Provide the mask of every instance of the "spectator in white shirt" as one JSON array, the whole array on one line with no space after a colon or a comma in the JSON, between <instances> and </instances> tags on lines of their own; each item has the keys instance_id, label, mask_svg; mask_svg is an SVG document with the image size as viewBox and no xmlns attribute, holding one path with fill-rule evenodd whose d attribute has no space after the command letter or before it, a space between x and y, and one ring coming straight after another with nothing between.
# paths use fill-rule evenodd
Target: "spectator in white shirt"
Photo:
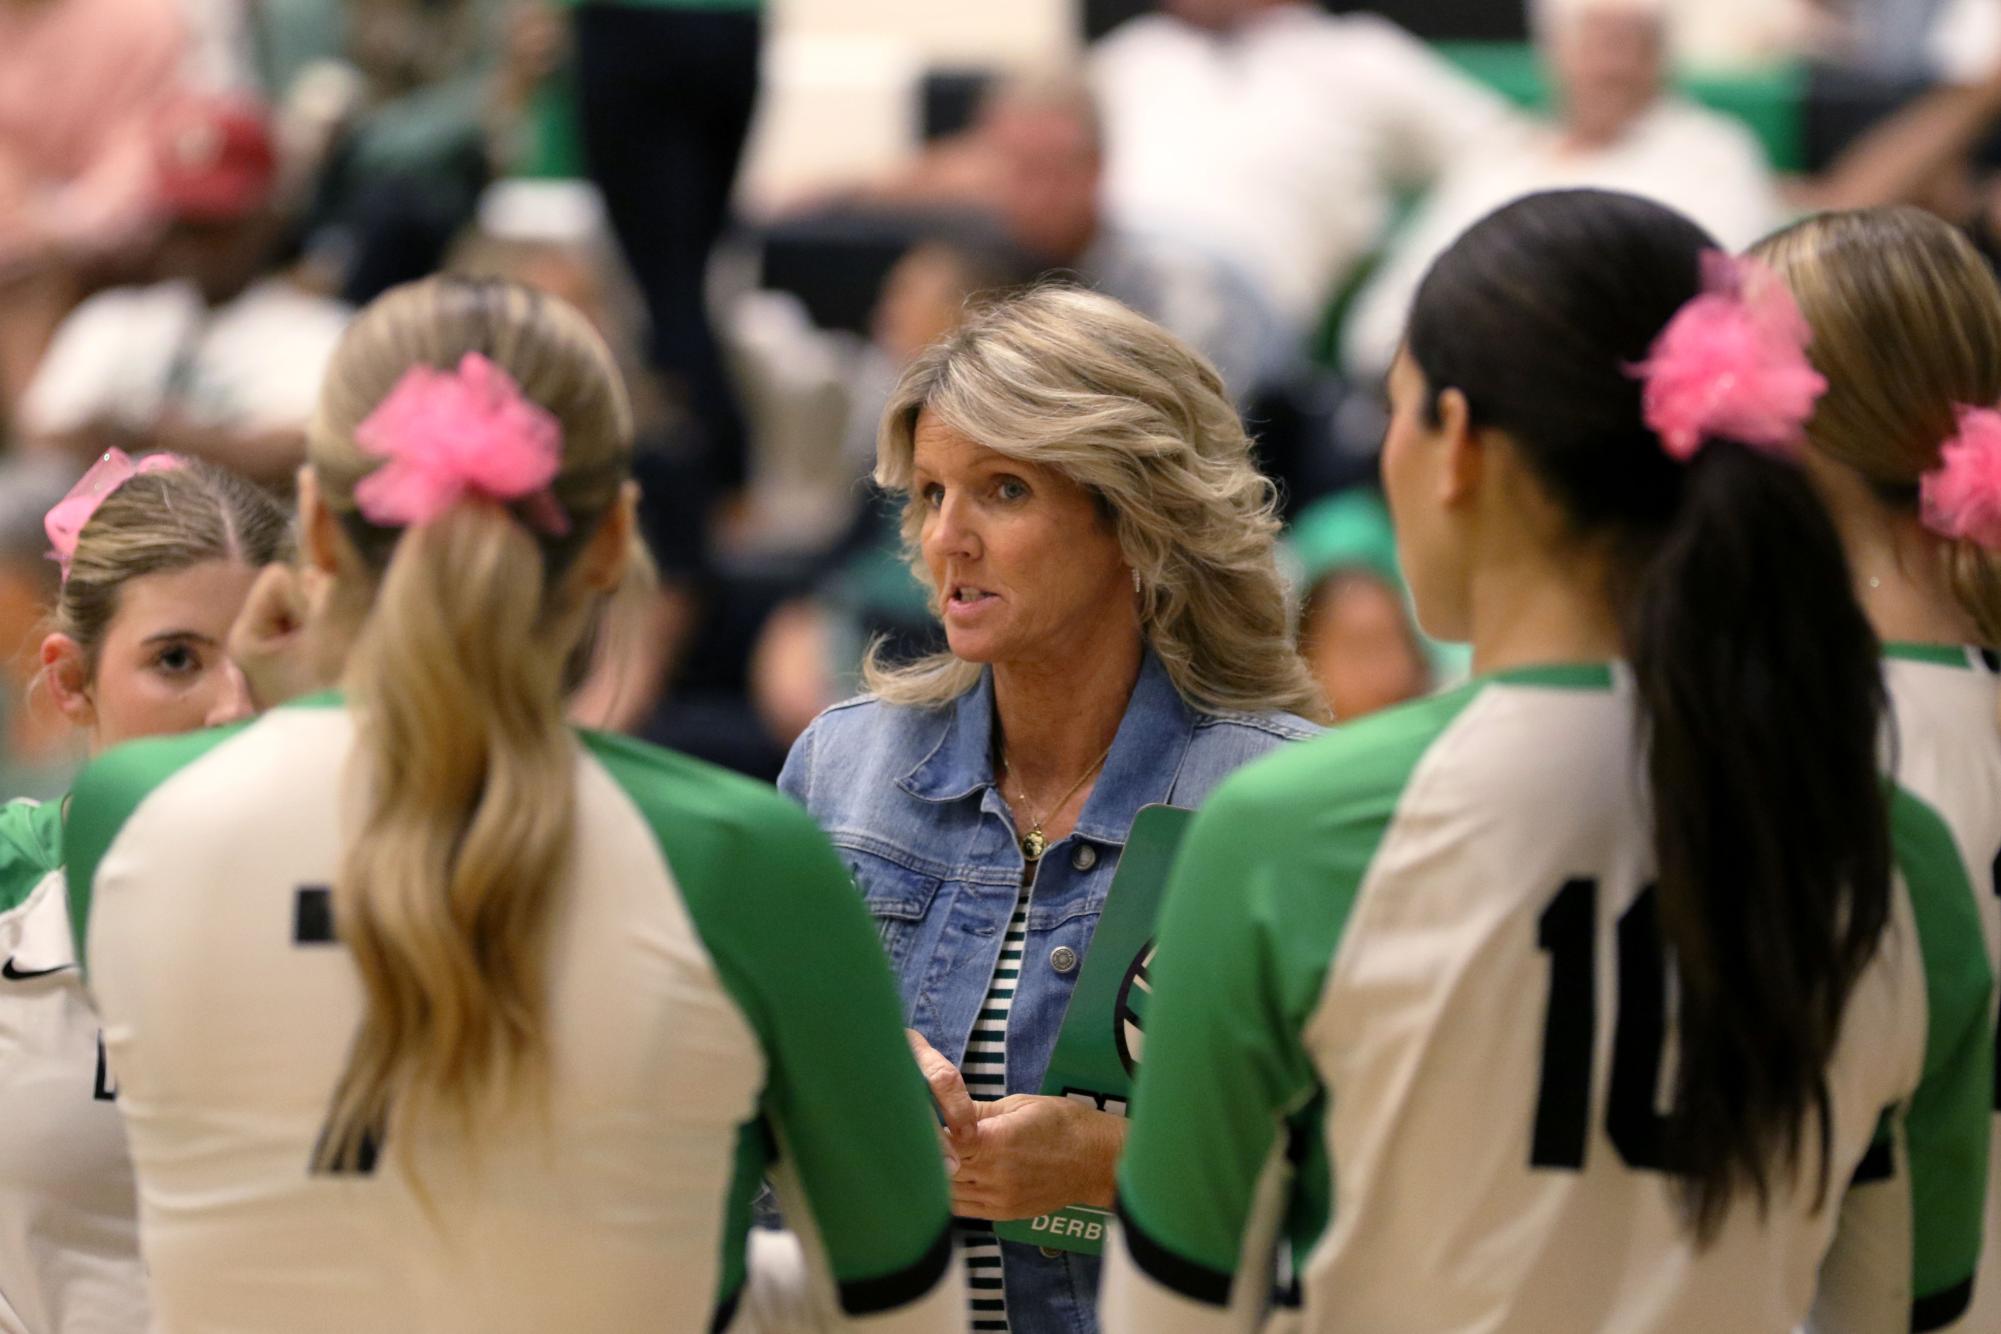
<instances>
[{"instance_id":1,"label":"spectator in white shirt","mask_svg":"<svg viewBox=\"0 0 2001 1334\"><path fill-rule=\"evenodd\" d=\"M1517 118L1467 145L1398 237L1384 263L1358 298L1343 335L1345 368L1355 377L1381 376L1395 356L1412 300L1432 261L1471 225L1515 199L1547 189L1593 187L1637 193L1685 212L1731 248L1745 247L1784 221L1784 209L1767 157L1751 131L1733 119L1697 106L1665 89L1667 0L1541 0L1537 32L1556 94L1554 120Z\"/></svg>"},{"instance_id":2,"label":"spectator in white shirt","mask_svg":"<svg viewBox=\"0 0 2001 1334\"><path fill-rule=\"evenodd\" d=\"M1159 12L1132 19L1106 36L1090 55L1091 78L1102 107L1107 151L1106 199L1112 218L1122 224L1177 231L1227 254L1256 276L1278 308L1300 330L1316 326L1325 306L1381 237L1397 193L1427 185L1465 143L1502 114L1502 102L1398 27L1371 14L1337 16L1296 0L1163 0Z\"/></svg>"},{"instance_id":3,"label":"spectator in white shirt","mask_svg":"<svg viewBox=\"0 0 2001 1334\"><path fill-rule=\"evenodd\" d=\"M285 229L275 193L278 162L263 111L241 101L199 97L179 104L156 123L154 184L161 213L170 220L153 261L154 283L104 291L83 303L61 324L23 403L20 428L26 446L87 457L114 445L197 454L267 481L287 479L303 459L303 431L316 399L322 372L348 317L347 307L306 290L271 265Z\"/></svg>"}]
</instances>

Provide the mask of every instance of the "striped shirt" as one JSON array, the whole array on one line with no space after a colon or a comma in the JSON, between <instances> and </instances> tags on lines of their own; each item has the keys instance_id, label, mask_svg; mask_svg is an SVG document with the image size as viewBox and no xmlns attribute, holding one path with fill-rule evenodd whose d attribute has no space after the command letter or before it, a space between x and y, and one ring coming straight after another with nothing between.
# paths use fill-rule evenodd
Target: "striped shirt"
<instances>
[{"instance_id":1,"label":"striped shirt","mask_svg":"<svg viewBox=\"0 0 2001 1334\"><path fill-rule=\"evenodd\" d=\"M997 966L973 1030L961 1071L970 1096L979 1101L993 1101L1007 1095L1005 1049L1007 1022L1022 967L1026 943L1028 907L1037 861L1026 865L1021 892L1007 928ZM1006 1334L1010 1329L1006 1307L1000 1243L989 1222L960 1219L961 1236L967 1263L972 1307L972 1329L978 1334Z\"/></svg>"}]
</instances>

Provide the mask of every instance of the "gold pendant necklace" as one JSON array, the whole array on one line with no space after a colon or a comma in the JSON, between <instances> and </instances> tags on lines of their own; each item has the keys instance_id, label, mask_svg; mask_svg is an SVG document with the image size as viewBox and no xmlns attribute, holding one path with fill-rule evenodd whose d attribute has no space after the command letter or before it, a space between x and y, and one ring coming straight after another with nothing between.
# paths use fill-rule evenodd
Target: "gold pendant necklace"
<instances>
[{"instance_id":1,"label":"gold pendant necklace","mask_svg":"<svg viewBox=\"0 0 2001 1334\"><path fill-rule=\"evenodd\" d=\"M1015 799L1031 816L1030 828L1019 837L1019 845L1026 860L1036 862L1040 860L1049 845L1042 828L1046 820L1060 811L1065 803L1091 778L1108 759L1111 748L1109 744L1106 749L1043 815L1036 815L1028 805L1026 789L1019 790ZM1003 767L1011 771L1003 751L1002 759Z\"/></svg>"}]
</instances>

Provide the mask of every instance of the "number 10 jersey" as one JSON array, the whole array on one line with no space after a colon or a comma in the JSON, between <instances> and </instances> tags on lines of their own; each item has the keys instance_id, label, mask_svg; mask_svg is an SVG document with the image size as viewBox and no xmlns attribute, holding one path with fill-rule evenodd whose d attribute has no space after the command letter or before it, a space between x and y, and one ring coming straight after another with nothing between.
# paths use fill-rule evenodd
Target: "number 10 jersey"
<instances>
[{"instance_id":1,"label":"number 10 jersey","mask_svg":"<svg viewBox=\"0 0 2001 1334\"><path fill-rule=\"evenodd\" d=\"M1169 887L1103 1307L1108 1332L1257 1330L1785 1333L1807 1319L1839 1223L1878 1232L1840 1255L1895 1258L1848 1287L1872 1318L1962 1296L1978 1253L1991 981L1963 863L1937 814L1905 795L1895 799L1901 885L1880 953L1852 995L1827 1081L1833 1122L1828 1202L1816 1210L1818 1128L1807 1126L1800 1179L1779 1174L1766 1216L1749 1197L1734 1202L1711 1246L1695 1246L1663 1149L1675 1064L1672 988L1655 905L1653 838L1630 679L1621 667L1587 666L1515 670L1353 725L1246 769L1220 789L1193 826ZM1850 1180L1890 1174L1903 1207L1846 1219L1839 1205ZM1274 1253L1290 1300L1272 1301Z\"/></svg>"}]
</instances>

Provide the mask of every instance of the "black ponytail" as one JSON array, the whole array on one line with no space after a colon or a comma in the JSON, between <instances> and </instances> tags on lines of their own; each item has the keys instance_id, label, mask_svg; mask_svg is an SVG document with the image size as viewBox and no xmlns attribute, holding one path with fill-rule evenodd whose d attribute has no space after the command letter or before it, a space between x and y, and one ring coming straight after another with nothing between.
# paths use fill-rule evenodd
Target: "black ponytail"
<instances>
[{"instance_id":1,"label":"black ponytail","mask_svg":"<svg viewBox=\"0 0 2001 1334\"><path fill-rule=\"evenodd\" d=\"M1891 852L1876 740L1885 708L1876 636L1852 596L1848 564L1830 520L1797 467L1739 443L1713 440L1688 466L1671 460L1641 418L1641 388L1630 373L1677 310L1699 291L1701 254L1716 243L1679 214L1629 196L1583 191L1532 196L1481 222L1433 267L1414 306L1408 348L1433 393L1456 387L1466 396L1475 425L1504 431L1583 535L1605 539L1615 554L1615 597L1641 705L1659 873L1658 924L1677 979L1679 1067L1664 1149L1684 1184L1697 1237L1712 1238L1732 1202L1747 1189L1763 1208L1782 1176L1797 1176L1811 1150L1820 1200L1828 1194L1831 1126L1826 1074L1847 1000L1889 918Z\"/></svg>"},{"instance_id":2,"label":"black ponytail","mask_svg":"<svg viewBox=\"0 0 2001 1334\"><path fill-rule=\"evenodd\" d=\"M1796 1171L1809 1147L1823 1201L1830 1171L1830 1115L1826 1078L1849 993L1874 951L1889 913L1890 847L1877 746L1884 703L1876 638L1854 599L1839 537L1795 466L1734 443L1713 442L1692 462L1677 515L1640 571L1624 610L1626 634L1646 727L1662 932L1675 957L1681 1041L1668 1157L1689 1179L1699 1235L1711 1235L1740 1187L1767 1202L1775 1163ZM1818 1123L1815 1142L1803 1143L1810 1116Z\"/></svg>"}]
</instances>

